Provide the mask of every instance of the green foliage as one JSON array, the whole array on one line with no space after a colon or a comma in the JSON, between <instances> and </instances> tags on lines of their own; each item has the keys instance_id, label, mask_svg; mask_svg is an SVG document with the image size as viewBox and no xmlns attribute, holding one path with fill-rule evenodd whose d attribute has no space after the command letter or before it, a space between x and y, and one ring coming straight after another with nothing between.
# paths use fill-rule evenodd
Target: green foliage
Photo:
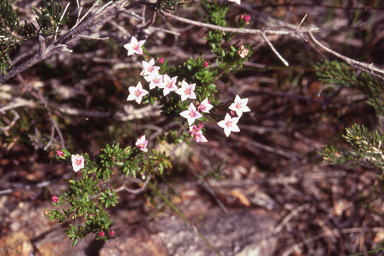
<instances>
[{"instance_id":1,"label":"green foliage","mask_svg":"<svg viewBox=\"0 0 384 256\"><path fill-rule=\"evenodd\" d=\"M336 86L344 86L358 89L368 96L367 103L375 108L376 113L379 120L379 126L376 131L370 132L366 127L355 124L350 128L346 128L346 134L343 136L350 146L348 149L344 148L338 148L330 144L320 152L324 160L329 161L333 164L340 163L351 163L355 166L363 165L367 164L372 167L376 167L384 172L384 160L383 151L381 148L384 137L383 130L384 98L383 100L384 90L384 83L374 76L365 72L359 73L351 69L347 64L334 61L331 62L325 61L323 63L316 65L317 75L321 81L325 83L327 87Z\"/></svg>"},{"instance_id":2,"label":"green foliage","mask_svg":"<svg viewBox=\"0 0 384 256\"><path fill-rule=\"evenodd\" d=\"M70 226L65 232L73 241L73 247L79 239L83 240L90 233L96 234L96 238L106 240L109 236L99 235L101 231L109 234L111 221L105 212L105 208L113 207L118 204L118 197L116 193L125 187L113 188L108 185L115 176L140 177L144 179L149 176L162 175L165 170L172 167L171 158L164 152L159 152L155 149L146 154L137 147L121 148L118 142L115 146L106 145L92 161L88 154L83 154L85 166L81 171L81 177L77 176L75 180L70 180L68 191L61 196L55 206L64 206L61 211L55 209L47 212L47 216L52 220L62 222L71 218L78 220L78 224ZM167 129L157 137L162 142L177 144L191 141L191 136L189 132L185 131L187 127L185 118L180 117L180 113L186 110L191 103L197 107L207 98L213 106L209 113L200 113L205 115L194 123L197 126L203 122L208 121L210 117L216 119L222 118L215 113L221 108L228 108L230 102L222 103L216 98L217 90L215 83L221 75L234 69L247 59L247 54L241 56L237 47L226 45L226 50L221 45L223 40L228 42L232 37L232 33L223 33L219 31L213 31L208 38L209 43L212 47L212 52L215 53L218 68L212 68L207 61L199 57L189 59L179 66L169 67L166 61L160 65L160 74L168 74L171 78L177 76L178 81L185 81L189 84L196 84L195 91L196 99L180 101L180 96L174 90L165 95L163 90L156 88L149 90L147 82L142 86L150 92L143 99L143 103L151 102L152 106L156 100L161 105L162 115L172 120L178 120L180 124L174 129ZM209 14L209 22L222 26L227 26L225 19L228 8L226 4L220 5L212 2L204 1L205 8ZM41 11L37 15L50 16L49 20L40 18L39 26L43 26L57 22L59 10L53 8L47 11ZM159 1L153 6L148 6L162 10L169 10L182 3L176 0L168 1ZM63 149L64 156L57 156L58 160L70 163L71 153ZM156 180L152 183L147 183L154 193L156 189ZM148 61L152 58L144 48L144 58ZM249 46L242 46L239 50L244 50L249 54ZM152 205L156 205L156 200L151 200ZM168 199L162 198L163 202ZM154 194L161 197L159 193Z\"/></svg>"},{"instance_id":3,"label":"green foliage","mask_svg":"<svg viewBox=\"0 0 384 256\"><path fill-rule=\"evenodd\" d=\"M63 209L60 211L56 209L46 211L45 215L51 220L56 220L62 222L71 218L83 220L83 224L71 225L65 232L73 242L74 247L79 239L83 240L88 234L92 233L97 234L102 231L108 234L110 230L109 226L113 222L105 212L104 208L115 207L118 203L118 198L116 189L106 188L106 183L116 171L115 166L120 170L120 174L126 176L131 175L135 178L138 173L143 177L150 174L153 175L162 174L166 168L171 168L170 157L164 152L158 152L154 149L152 154L145 158L142 151L136 147L132 149L129 147L122 149L119 144L114 145L106 145L105 149L101 149L100 154L95 157L95 161L90 160L88 154L84 154L85 166L81 171L82 175L80 179L69 181L70 185L67 192L60 196L57 202L52 204L56 206L64 205ZM56 158L62 161L70 162L71 153L64 149L62 151L64 155ZM96 239L101 238L105 241L109 236L98 237L96 234ZM69 204L69 208L64 207Z\"/></svg>"},{"instance_id":4,"label":"green foliage","mask_svg":"<svg viewBox=\"0 0 384 256\"><path fill-rule=\"evenodd\" d=\"M349 162L356 166L367 164L371 167L377 167L384 172L384 152L381 147L384 136L377 131L373 132L369 132L366 127L355 124L350 128L346 128L346 135L342 135L351 146L347 149L338 149L331 145L328 145L321 153L325 161L329 161L333 164L340 163L345 163Z\"/></svg>"},{"instance_id":5,"label":"green foliage","mask_svg":"<svg viewBox=\"0 0 384 256\"><path fill-rule=\"evenodd\" d=\"M12 5L8 0L0 0L0 17L1 15L0 24L0 54L1 58L0 67L0 74L4 72L6 75L8 69L11 68L9 60L9 51L15 49L16 45L21 44L31 38L35 39L40 35L46 37L57 33L56 31L58 27L66 23L69 17L68 14L63 16L64 9L62 5L55 3L55 0L51 1L50 5L44 0L43 1L44 7L39 9L33 8L34 11L37 16L36 19L38 25L38 29L33 23L28 23L26 19L24 19L24 24L20 26L20 19L16 10L13 10Z\"/></svg>"},{"instance_id":6,"label":"green foliage","mask_svg":"<svg viewBox=\"0 0 384 256\"><path fill-rule=\"evenodd\" d=\"M323 82L328 88L337 86L338 87L342 86L354 88L358 89L369 95L372 95L372 91L369 87L380 82L373 76L366 72L358 72L353 68L345 63L336 61L329 61L325 60L324 62L315 65L316 70L316 74L321 82Z\"/></svg>"}]
</instances>

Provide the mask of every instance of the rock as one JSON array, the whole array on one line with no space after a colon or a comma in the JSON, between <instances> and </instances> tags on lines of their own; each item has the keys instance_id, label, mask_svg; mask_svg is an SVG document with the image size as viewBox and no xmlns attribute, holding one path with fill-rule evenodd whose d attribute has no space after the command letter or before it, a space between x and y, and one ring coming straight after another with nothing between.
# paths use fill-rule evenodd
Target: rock
<instances>
[{"instance_id":1,"label":"rock","mask_svg":"<svg viewBox=\"0 0 384 256\"><path fill-rule=\"evenodd\" d=\"M12 232L5 236L0 239L0 255L3 256L28 256L32 255L33 251L33 246L31 242L30 241L28 236L22 232Z\"/></svg>"},{"instance_id":2,"label":"rock","mask_svg":"<svg viewBox=\"0 0 384 256\"><path fill-rule=\"evenodd\" d=\"M109 240L105 245L99 252L99 256L122 256L126 255L135 256L142 256L146 255L153 256L168 256L166 248L159 237L157 235L139 236L134 236L130 237L125 235L117 238Z\"/></svg>"}]
</instances>

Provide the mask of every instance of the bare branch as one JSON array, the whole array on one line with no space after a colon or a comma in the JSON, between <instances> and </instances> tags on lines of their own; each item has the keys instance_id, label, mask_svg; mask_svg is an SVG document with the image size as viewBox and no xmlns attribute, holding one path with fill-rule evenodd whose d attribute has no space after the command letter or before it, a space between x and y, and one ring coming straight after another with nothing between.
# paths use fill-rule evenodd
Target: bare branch
<instances>
[{"instance_id":1,"label":"bare branch","mask_svg":"<svg viewBox=\"0 0 384 256\"><path fill-rule=\"evenodd\" d=\"M64 35L55 41L47 48L46 53L42 55L40 52L37 53L31 58L25 62L9 71L7 75L0 75L0 84L17 75L39 62L52 56L52 55L60 53L67 50L66 45L75 42L80 39L81 34L86 31L92 31L96 29L98 25L102 24L118 15L127 2L126 0L118 0L109 4L107 8L105 4L103 11L100 12L94 15L84 22L79 24ZM126 8L129 9L146 3L145 0L140 0L128 5Z\"/></svg>"},{"instance_id":2,"label":"bare branch","mask_svg":"<svg viewBox=\"0 0 384 256\"><path fill-rule=\"evenodd\" d=\"M126 185L123 185L115 190L117 191L115 192L119 192L123 190L130 192L128 193L137 194L142 193L146 188L148 184L152 177L152 175L149 175L145 181L141 188L133 190L134 189L130 189L126 187L124 186Z\"/></svg>"},{"instance_id":3,"label":"bare branch","mask_svg":"<svg viewBox=\"0 0 384 256\"><path fill-rule=\"evenodd\" d=\"M263 29L257 29L235 28L231 28L214 25L200 22L184 18L168 13L164 12L163 14L166 16L170 17L173 19L186 23L191 24L202 27L205 27L218 30L224 32L240 33L245 34L276 34L281 35L292 34L296 34L297 32L302 33L307 33L314 30L316 30L319 28L307 28L299 30L291 31L293 30L285 30Z\"/></svg>"},{"instance_id":4,"label":"bare branch","mask_svg":"<svg viewBox=\"0 0 384 256\"><path fill-rule=\"evenodd\" d=\"M354 60L354 59L349 58L338 53L328 48L318 41L313 35L311 31L308 31L310 38L311 36L312 41L318 45L326 51L342 59L346 62L351 65L355 65L366 69L372 71L378 72L379 73L384 74L384 70L374 66L373 63L371 64Z\"/></svg>"},{"instance_id":5,"label":"bare branch","mask_svg":"<svg viewBox=\"0 0 384 256\"><path fill-rule=\"evenodd\" d=\"M268 39L265 34L266 33L261 33L261 35L263 38L265 40L272 50L281 61L287 66L289 66L289 64L278 52L274 47L270 41Z\"/></svg>"}]
</instances>

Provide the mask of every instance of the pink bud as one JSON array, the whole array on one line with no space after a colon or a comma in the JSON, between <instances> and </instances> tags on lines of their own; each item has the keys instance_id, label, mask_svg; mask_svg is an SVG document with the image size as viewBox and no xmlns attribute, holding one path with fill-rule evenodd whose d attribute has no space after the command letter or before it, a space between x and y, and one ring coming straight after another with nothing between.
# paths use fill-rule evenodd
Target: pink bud
<instances>
[{"instance_id":1,"label":"pink bud","mask_svg":"<svg viewBox=\"0 0 384 256\"><path fill-rule=\"evenodd\" d=\"M44 212L45 217L46 216L50 213L46 210Z\"/></svg>"},{"instance_id":2,"label":"pink bud","mask_svg":"<svg viewBox=\"0 0 384 256\"><path fill-rule=\"evenodd\" d=\"M200 123L198 126L198 127L200 130L203 126L204 125Z\"/></svg>"},{"instance_id":3,"label":"pink bud","mask_svg":"<svg viewBox=\"0 0 384 256\"><path fill-rule=\"evenodd\" d=\"M160 63L158 64L163 64L164 62L164 58L159 58L158 62Z\"/></svg>"},{"instance_id":4,"label":"pink bud","mask_svg":"<svg viewBox=\"0 0 384 256\"><path fill-rule=\"evenodd\" d=\"M58 199L60 199L56 196L54 196L51 198L54 203L58 202Z\"/></svg>"},{"instance_id":5,"label":"pink bud","mask_svg":"<svg viewBox=\"0 0 384 256\"><path fill-rule=\"evenodd\" d=\"M109 236L111 237L115 236L115 232L116 231L112 230L109 232Z\"/></svg>"},{"instance_id":6,"label":"pink bud","mask_svg":"<svg viewBox=\"0 0 384 256\"><path fill-rule=\"evenodd\" d=\"M99 237L104 237L105 233L102 231L101 231L98 233Z\"/></svg>"},{"instance_id":7,"label":"pink bud","mask_svg":"<svg viewBox=\"0 0 384 256\"><path fill-rule=\"evenodd\" d=\"M235 111L232 111L230 112L233 117L235 115Z\"/></svg>"},{"instance_id":8,"label":"pink bud","mask_svg":"<svg viewBox=\"0 0 384 256\"><path fill-rule=\"evenodd\" d=\"M64 152L60 150L56 151L56 152L59 157L63 157L64 156Z\"/></svg>"},{"instance_id":9,"label":"pink bud","mask_svg":"<svg viewBox=\"0 0 384 256\"><path fill-rule=\"evenodd\" d=\"M210 65L209 64L206 60L204 63L204 67L206 68Z\"/></svg>"},{"instance_id":10,"label":"pink bud","mask_svg":"<svg viewBox=\"0 0 384 256\"><path fill-rule=\"evenodd\" d=\"M250 19L250 15L245 15L243 18L245 22L249 22L251 18Z\"/></svg>"}]
</instances>

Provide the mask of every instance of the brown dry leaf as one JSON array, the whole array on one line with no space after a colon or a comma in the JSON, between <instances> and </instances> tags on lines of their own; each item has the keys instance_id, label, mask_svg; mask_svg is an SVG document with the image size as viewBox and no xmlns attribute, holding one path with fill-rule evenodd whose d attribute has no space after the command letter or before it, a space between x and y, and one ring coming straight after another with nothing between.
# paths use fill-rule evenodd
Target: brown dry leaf
<instances>
[{"instance_id":1,"label":"brown dry leaf","mask_svg":"<svg viewBox=\"0 0 384 256\"><path fill-rule=\"evenodd\" d=\"M348 205L348 201L344 199L340 200L337 200L334 204L334 211L337 216L341 216L341 215L344 211L346 208L347 203Z\"/></svg>"},{"instance_id":2,"label":"brown dry leaf","mask_svg":"<svg viewBox=\"0 0 384 256\"><path fill-rule=\"evenodd\" d=\"M249 207L251 204L247 197L241 192L237 190L230 190L229 193L238 199L240 202L241 203L246 206Z\"/></svg>"},{"instance_id":3,"label":"brown dry leaf","mask_svg":"<svg viewBox=\"0 0 384 256\"><path fill-rule=\"evenodd\" d=\"M384 230L379 232L378 232L375 237L373 241L373 242L377 244L378 242L379 244L379 242L384 240Z\"/></svg>"}]
</instances>

